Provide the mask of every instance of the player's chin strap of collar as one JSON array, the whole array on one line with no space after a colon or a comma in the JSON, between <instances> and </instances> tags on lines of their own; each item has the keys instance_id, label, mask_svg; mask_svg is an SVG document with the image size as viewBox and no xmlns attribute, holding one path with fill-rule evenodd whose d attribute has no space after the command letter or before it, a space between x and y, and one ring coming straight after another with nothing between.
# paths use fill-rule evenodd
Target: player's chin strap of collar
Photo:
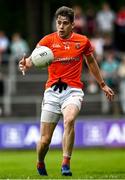
<instances>
[{"instance_id":1,"label":"player's chin strap of collar","mask_svg":"<svg viewBox=\"0 0 125 180\"><path fill-rule=\"evenodd\" d=\"M60 80L62 79L60 77L59 80L53 84L52 85L51 87L55 86L54 87L53 91L54 90L55 91L59 89L59 93L63 92L62 91L62 90L66 90L67 88L67 83L66 83Z\"/></svg>"}]
</instances>

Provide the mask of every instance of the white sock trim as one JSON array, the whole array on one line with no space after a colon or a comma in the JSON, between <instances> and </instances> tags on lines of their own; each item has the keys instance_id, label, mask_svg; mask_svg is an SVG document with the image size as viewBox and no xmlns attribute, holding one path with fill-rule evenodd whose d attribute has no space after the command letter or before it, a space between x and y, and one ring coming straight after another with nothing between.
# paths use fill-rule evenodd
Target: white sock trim
<instances>
[{"instance_id":1,"label":"white sock trim","mask_svg":"<svg viewBox=\"0 0 125 180\"><path fill-rule=\"evenodd\" d=\"M71 158L71 155L65 154L63 154L63 157L66 157Z\"/></svg>"}]
</instances>

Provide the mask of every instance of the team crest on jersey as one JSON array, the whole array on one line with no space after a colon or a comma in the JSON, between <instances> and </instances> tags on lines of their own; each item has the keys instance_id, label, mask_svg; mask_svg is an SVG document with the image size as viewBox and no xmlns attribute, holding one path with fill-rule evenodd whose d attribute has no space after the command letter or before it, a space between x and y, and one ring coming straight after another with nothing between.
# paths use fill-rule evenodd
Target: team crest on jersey
<instances>
[{"instance_id":1,"label":"team crest on jersey","mask_svg":"<svg viewBox=\"0 0 125 180\"><path fill-rule=\"evenodd\" d=\"M79 49L80 47L80 43L76 43L75 46L76 49Z\"/></svg>"}]
</instances>

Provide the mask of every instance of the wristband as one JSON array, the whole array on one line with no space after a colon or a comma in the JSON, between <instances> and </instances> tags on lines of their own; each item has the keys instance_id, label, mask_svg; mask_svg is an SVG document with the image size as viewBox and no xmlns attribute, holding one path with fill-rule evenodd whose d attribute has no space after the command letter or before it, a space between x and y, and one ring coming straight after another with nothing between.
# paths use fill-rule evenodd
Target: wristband
<instances>
[{"instance_id":1,"label":"wristband","mask_svg":"<svg viewBox=\"0 0 125 180\"><path fill-rule=\"evenodd\" d=\"M102 89L105 85L105 82L103 80L100 84L100 86Z\"/></svg>"}]
</instances>

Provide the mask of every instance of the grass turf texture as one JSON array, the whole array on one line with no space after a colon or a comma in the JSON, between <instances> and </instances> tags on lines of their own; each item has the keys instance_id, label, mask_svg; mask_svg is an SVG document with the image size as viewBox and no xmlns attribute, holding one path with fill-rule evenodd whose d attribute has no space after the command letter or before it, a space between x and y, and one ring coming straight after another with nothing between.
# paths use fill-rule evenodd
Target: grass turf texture
<instances>
[{"instance_id":1,"label":"grass turf texture","mask_svg":"<svg viewBox=\"0 0 125 180\"><path fill-rule=\"evenodd\" d=\"M46 163L47 169L49 176L45 177L39 176L36 170L36 154L35 150L33 151L28 151L30 150L24 151L19 150L17 151L0 151L0 179L125 179L125 154L123 149L84 149L78 150L74 149L72 159L71 168L73 173L73 177L65 177L61 176L60 171L61 166L60 168L62 158L62 154L61 150L49 150L49 151L46 158Z\"/></svg>"}]
</instances>

